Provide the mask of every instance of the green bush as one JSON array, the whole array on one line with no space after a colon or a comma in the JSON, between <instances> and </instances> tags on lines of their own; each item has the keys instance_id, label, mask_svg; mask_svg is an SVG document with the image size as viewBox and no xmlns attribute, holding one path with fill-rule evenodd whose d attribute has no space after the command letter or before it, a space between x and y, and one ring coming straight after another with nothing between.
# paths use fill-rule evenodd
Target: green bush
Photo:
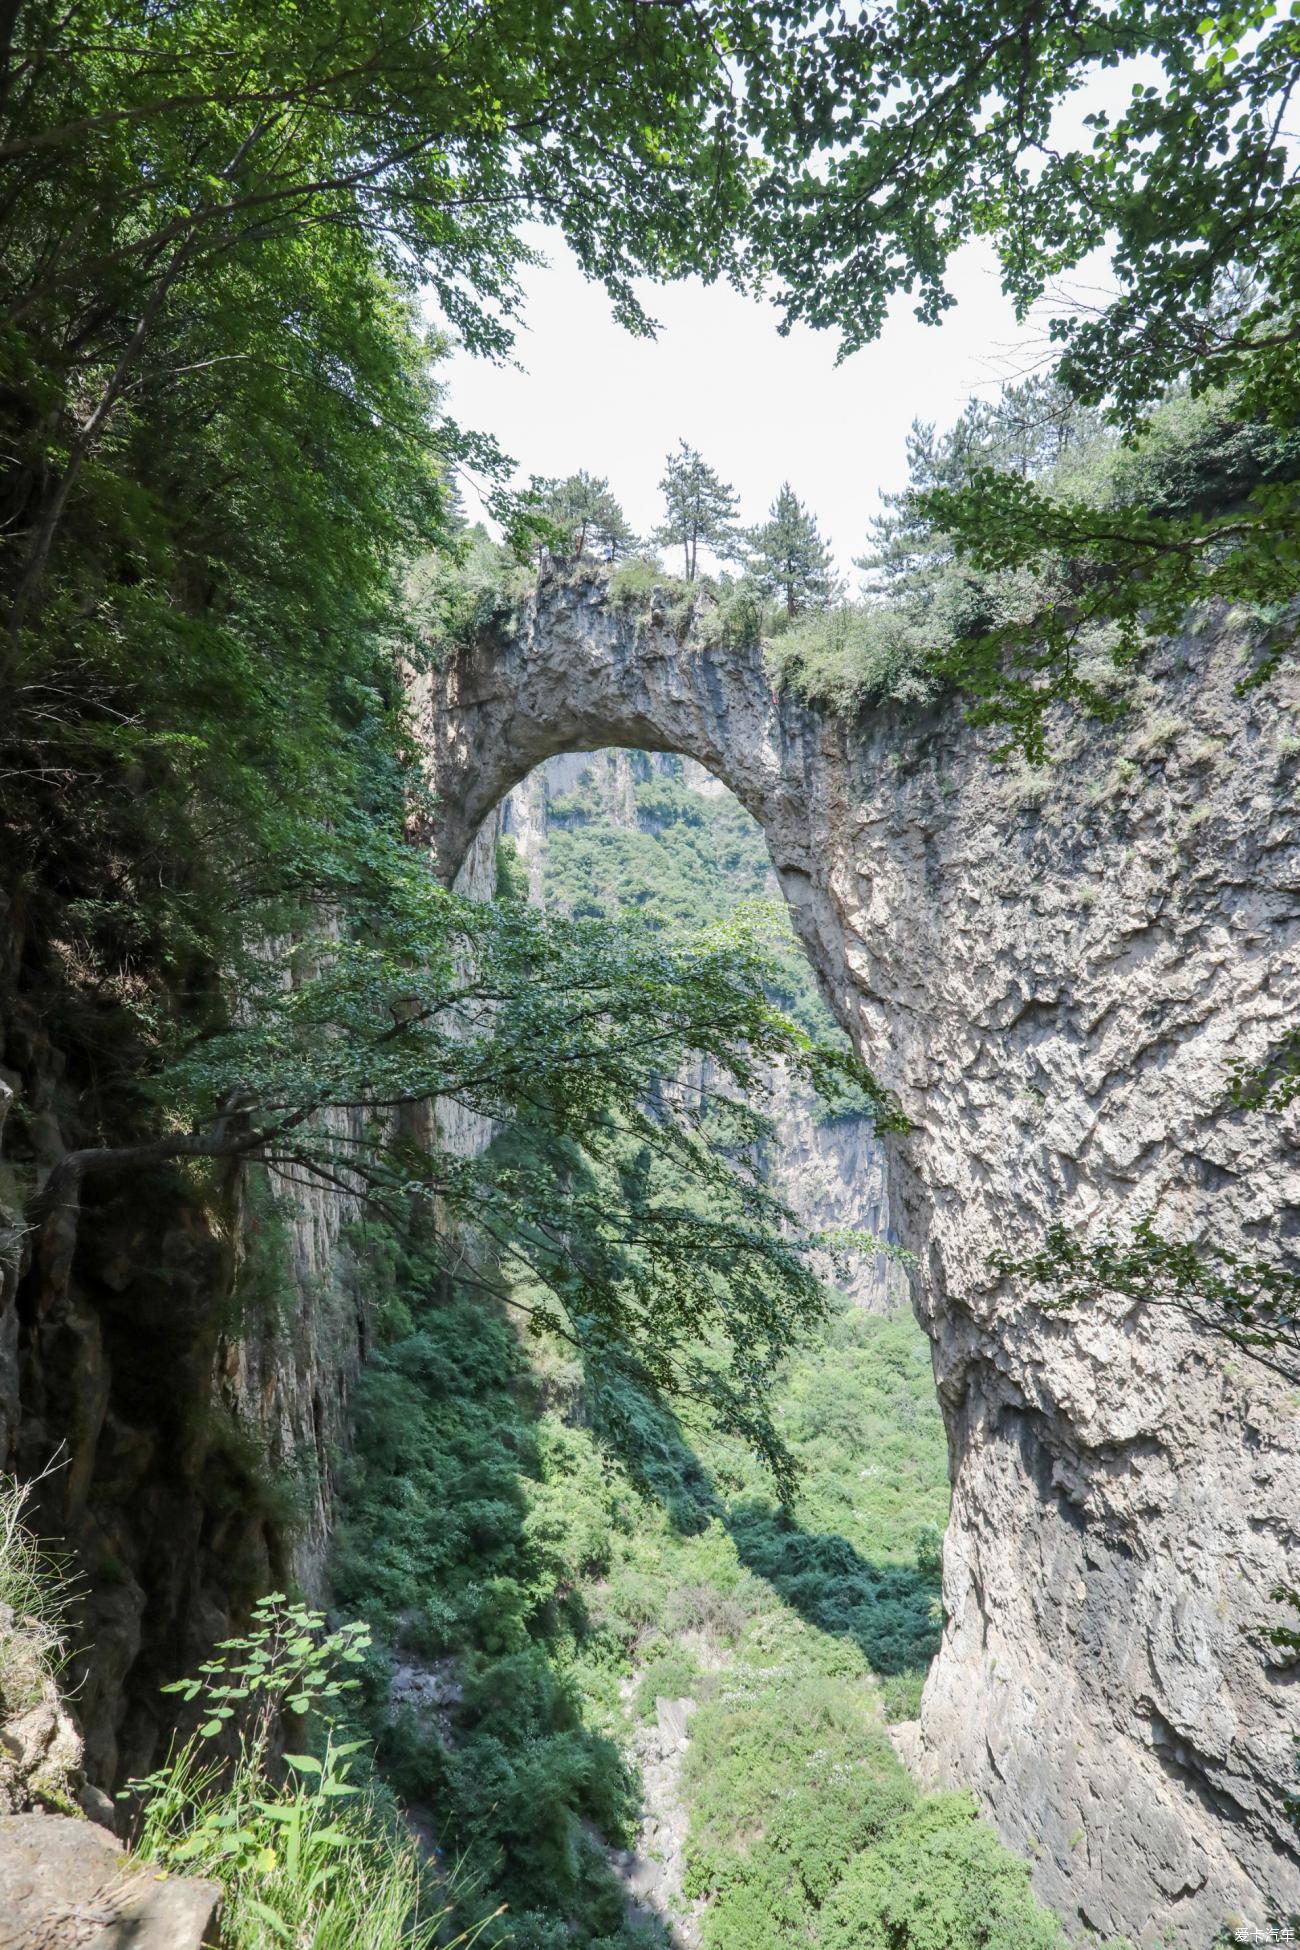
<instances>
[{"instance_id":1,"label":"green bush","mask_svg":"<svg viewBox=\"0 0 1300 1950\"><path fill-rule=\"evenodd\" d=\"M884 1839L854 1859L825 1907L818 1940L822 1950L1063 1950L1064 1938L1057 1921L1037 1903L1030 1890L1027 1867L1001 1847L991 1830L977 1819L973 1798L966 1793L930 1796L902 1818Z\"/></svg>"},{"instance_id":2,"label":"green bush","mask_svg":"<svg viewBox=\"0 0 1300 1950\"><path fill-rule=\"evenodd\" d=\"M194 1678L170 1687L205 1717L193 1737L173 1749L163 1767L126 1791L138 1810L132 1853L138 1863L215 1878L222 1888L222 1942L228 1950L357 1950L430 1950L434 1942L445 1944L449 1904L421 1866L418 1851L390 1808L351 1776L363 1742L339 1739L332 1722L342 1694L357 1681L339 1677L339 1666L357 1665L364 1656L364 1633L353 1624L322 1637L323 1618L273 1594L259 1603L248 1635L225 1642ZM277 1730L284 1714L316 1750L277 1756Z\"/></svg>"},{"instance_id":3,"label":"green bush","mask_svg":"<svg viewBox=\"0 0 1300 1950\"><path fill-rule=\"evenodd\" d=\"M636 1692L635 1703L637 1714L646 1723L656 1718L656 1703L659 1698L680 1699L695 1696L699 1692L704 1675L697 1659L687 1648L670 1644L666 1649L652 1657L643 1672Z\"/></svg>"},{"instance_id":4,"label":"green bush","mask_svg":"<svg viewBox=\"0 0 1300 1950\"><path fill-rule=\"evenodd\" d=\"M457 1918L469 1926L508 1901L514 1946L545 1945L553 1927L617 1940L623 1914L620 1889L589 1832L624 1838L633 1817L632 1785L619 1748L603 1729L588 1726L566 1652L580 1640L599 1648L600 1632L588 1626L578 1588L608 1564L617 1497L590 1436L544 1410L540 1385L507 1318L476 1293L447 1289L415 1250L369 1254L377 1298L395 1336L374 1355L357 1388L355 1454L344 1471L344 1508L333 1567L337 1598L410 1656L454 1659L456 1696L447 1710L448 1735L389 1709L385 1671L372 1673L368 1714L386 1776L401 1794L434 1810L444 1852L466 1865Z\"/></svg>"},{"instance_id":5,"label":"green bush","mask_svg":"<svg viewBox=\"0 0 1300 1950\"><path fill-rule=\"evenodd\" d=\"M937 642L933 620L924 628L903 612L864 604L847 604L812 614L766 642L768 664L778 685L788 685L808 700L827 704L834 710L853 713L868 703L887 701L909 705L923 704L935 696L940 688L931 666L931 653Z\"/></svg>"},{"instance_id":6,"label":"green bush","mask_svg":"<svg viewBox=\"0 0 1300 1950\"><path fill-rule=\"evenodd\" d=\"M665 581L663 571L655 561L642 557L632 557L620 563L609 576L607 587L610 599L621 607L640 607L648 604L655 588Z\"/></svg>"}]
</instances>

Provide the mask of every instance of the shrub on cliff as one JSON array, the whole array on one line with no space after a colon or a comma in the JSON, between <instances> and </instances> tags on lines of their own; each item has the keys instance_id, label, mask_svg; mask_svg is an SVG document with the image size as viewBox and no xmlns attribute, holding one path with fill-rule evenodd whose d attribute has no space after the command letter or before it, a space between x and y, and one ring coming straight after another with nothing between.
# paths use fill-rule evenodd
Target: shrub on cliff
<instances>
[{"instance_id":1,"label":"shrub on cliff","mask_svg":"<svg viewBox=\"0 0 1300 1950\"><path fill-rule=\"evenodd\" d=\"M424 1950L468 1942L445 1934L450 1905L392 1808L359 1779L365 1742L340 1738L338 1715L344 1694L357 1683L346 1675L364 1657L365 1631L353 1624L326 1635L323 1616L273 1594L257 1605L247 1634L224 1642L196 1676L172 1686L203 1719L191 1737L175 1742L164 1765L123 1794L136 1808L132 1857L167 1872L213 1877L222 1886L221 1941L227 1950L351 1950ZM280 1755L277 1735L286 1714L306 1751Z\"/></svg>"},{"instance_id":2,"label":"shrub on cliff","mask_svg":"<svg viewBox=\"0 0 1300 1950\"><path fill-rule=\"evenodd\" d=\"M823 1911L818 1937L820 1950L1062 1950L1064 1939L1058 1922L1038 1904L1029 1889L1029 1869L1001 1847L991 1830L977 1819L973 1797L964 1793L930 1795L900 1819L889 1835L853 1860Z\"/></svg>"}]
</instances>

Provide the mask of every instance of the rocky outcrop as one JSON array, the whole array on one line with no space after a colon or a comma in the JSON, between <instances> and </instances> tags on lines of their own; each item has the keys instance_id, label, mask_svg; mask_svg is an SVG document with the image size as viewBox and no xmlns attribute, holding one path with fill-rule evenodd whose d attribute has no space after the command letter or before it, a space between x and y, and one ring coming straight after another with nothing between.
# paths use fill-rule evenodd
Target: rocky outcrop
<instances>
[{"instance_id":1,"label":"rocky outcrop","mask_svg":"<svg viewBox=\"0 0 1300 1950\"><path fill-rule=\"evenodd\" d=\"M6 1950L199 1950L215 1940L220 1901L220 1888L212 1880L161 1876L126 1863L120 1843L94 1824L55 1816L32 1814L0 1818L0 1921Z\"/></svg>"},{"instance_id":2,"label":"rocky outcrop","mask_svg":"<svg viewBox=\"0 0 1300 1950\"><path fill-rule=\"evenodd\" d=\"M597 576L544 583L517 622L428 680L421 708L442 819L431 840L451 874L499 799L550 754L617 744L685 753L727 784L761 823L794 920L838 1016L915 1122L888 1150L891 1217L917 1257L913 1300L930 1337L950 1446L954 1502L943 1573L947 1624L922 1707L922 1764L935 1779L972 1782L1006 1840L1032 1856L1037 1887L1068 1919L1151 1942L1162 1932L1205 1946L1225 1919L1300 1904L1300 1864L1280 1803L1293 1784L1294 1684L1257 1638L1276 1580L1299 1581L1300 1401L1287 1385L1172 1315L1115 1297L1060 1319L990 1271L991 1255L1035 1249L1052 1219L1080 1229L1152 1213L1168 1234L1281 1257L1293 1250L1298 1112L1271 1119L1228 1110L1224 1082L1233 1060L1256 1058L1300 1011L1297 689L1285 676L1240 695L1240 648L1226 624L1153 653L1129 717L1109 729L1074 728L1047 774L996 764L955 703L843 720L774 694L759 652L710 647L699 630L679 641L663 602L620 609Z\"/></svg>"},{"instance_id":3,"label":"rocky outcrop","mask_svg":"<svg viewBox=\"0 0 1300 1950\"><path fill-rule=\"evenodd\" d=\"M55 1632L38 1619L20 1615L12 1605L0 1599L0 1816L25 1812L38 1805L68 1808L76 1805L84 1784L83 1748L79 1730L54 1678L54 1663L60 1649Z\"/></svg>"},{"instance_id":4,"label":"rocky outcrop","mask_svg":"<svg viewBox=\"0 0 1300 1950\"><path fill-rule=\"evenodd\" d=\"M773 1129L763 1151L766 1179L809 1232L860 1234L887 1241L891 1236L883 1150L868 1119L859 1115L820 1121L813 1092L781 1066L766 1070L763 1107ZM591 753L565 753L549 759L510 793L486 828L512 839L526 865L532 900L541 903L548 898L550 805L585 785L604 817L616 826L635 829L641 822L635 795L634 758L641 766L657 762L620 749ZM906 1285L899 1267L887 1255L846 1248L818 1255L817 1272L859 1306L883 1313L906 1302ZM722 782L691 761L658 755L657 769L679 774L686 789L708 800L729 795ZM778 898L780 889L772 875L770 894ZM691 1085L703 1085L704 1076L690 1076Z\"/></svg>"},{"instance_id":5,"label":"rocky outcrop","mask_svg":"<svg viewBox=\"0 0 1300 1950\"><path fill-rule=\"evenodd\" d=\"M319 1591L331 1518L333 1456L345 1433L348 1391L365 1347L364 1305L346 1250L347 1201L305 1188L275 1203L238 1171L216 1172L199 1184L159 1171L144 1181L106 1178L87 1191L77 1223L55 1222L40 1237L29 1216L49 1173L79 1138L81 1087L22 980L15 945L0 932L0 1114L6 1113L0 1157L0 1466L34 1485L32 1521L56 1546L74 1577L69 1622L74 1653L65 1684L85 1739L85 1775L102 1791L148 1769L171 1726L160 1686L197 1666L217 1640L240 1628L254 1599L280 1581Z\"/></svg>"},{"instance_id":6,"label":"rocky outcrop","mask_svg":"<svg viewBox=\"0 0 1300 1950\"><path fill-rule=\"evenodd\" d=\"M606 1849L607 1858L626 1891L631 1921L658 1922L674 1950L698 1950L706 1905L703 1898L688 1899L684 1893L689 1811L682 1793L682 1774L697 1702L691 1697L657 1697L654 1722L637 1726L629 1746L641 1788L642 1814L634 1846L624 1849ZM636 1679L624 1681L621 1689L626 1704L634 1696Z\"/></svg>"}]
</instances>

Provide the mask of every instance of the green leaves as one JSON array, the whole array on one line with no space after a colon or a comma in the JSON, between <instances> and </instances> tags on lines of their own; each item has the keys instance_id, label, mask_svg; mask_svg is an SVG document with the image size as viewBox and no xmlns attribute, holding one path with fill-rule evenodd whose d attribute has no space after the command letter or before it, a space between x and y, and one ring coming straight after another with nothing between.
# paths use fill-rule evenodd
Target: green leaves
<instances>
[{"instance_id":1,"label":"green leaves","mask_svg":"<svg viewBox=\"0 0 1300 1950\"><path fill-rule=\"evenodd\" d=\"M780 598L788 620L808 609L823 609L833 601L841 586L835 576L831 551L822 538L813 514L798 500L788 482L783 484L765 522L745 537L746 567L763 599Z\"/></svg>"},{"instance_id":2,"label":"green leaves","mask_svg":"<svg viewBox=\"0 0 1300 1950\"><path fill-rule=\"evenodd\" d=\"M1059 1225L1049 1228L1041 1250L1020 1260L998 1256L993 1269L1004 1276L1023 1279L1043 1291L1040 1304L1053 1309L1069 1309L1108 1295L1121 1295L1148 1306L1169 1307L1293 1379L1300 1375L1300 1275L1273 1261L1251 1259L1220 1245L1173 1241L1158 1232L1150 1216L1138 1221L1127 1238L1110 1233L1086 1242Z\"/></svg>"},{"instance_id":3,"label":"green leaves","mask_svg":"<svg viewBox=\"0 0 1300 1950\"><path fill-rule=\"evenodd\" d=\"M665 519L653 536L657 542L683 548L685 577L688 582L695 580L700 544L725 558L735 553L737 495L683 438L676 449L666 457L665 472L659 484L665 503Z\"/></svg>"},{"instance_id":4,"label":"green leaves","mask_svg":"<svg viewBox=\"0 0 1300 1950\"><path fill-rule=\"evenodd\" d=\"M780 1350L822 1307L805 1240L763 1182L758 1159L766 1123L753 1103L765 1064L780 1059L836 1101L871 1107L881 1128L904 1129L897 1106L846 1049L823 1047L769 998L783 986L766 912L736 915L689 934L654 934L638 924L546 915L517 900L480 904L449 894L424 858L395 841L386 858L376 845L365 923L296 941L289 958L248 956L225 1024L178 1053L157 1084L166 1119L189 1127L177 1154L254 1157L285 1182L312 1180L352 1192L395 1221L419 1224L448 1272L463 1264L467 1239L478 1244L475 1277L596 1358L629 1360L653 1391L699 1397L784 1473L787 1464L763 1402ZM403 1109L427 1104L489 1120L501 1134L489 1151L470 1158L442 1142L431 1119L417 1142ZM670 1082L704 1063L714 1079L703 1095Z\"/></svg>"}]
</instances>

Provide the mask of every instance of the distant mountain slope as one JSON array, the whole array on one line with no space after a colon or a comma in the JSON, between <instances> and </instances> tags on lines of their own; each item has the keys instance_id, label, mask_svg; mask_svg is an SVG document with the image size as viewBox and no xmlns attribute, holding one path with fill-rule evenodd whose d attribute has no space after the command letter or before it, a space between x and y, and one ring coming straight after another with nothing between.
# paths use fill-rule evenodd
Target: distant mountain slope
<instances>
[{"instance_id":1,"label":"distant mountain slope","mask_svg":"<svg viewBox=\"0 0 1300 1950\"><path fill-rule=\"evenodd\" d=\"M544 763L510 794L503 808L501 830L526 864L531 898L575 914L600 916L620 907L638 909L652 926L705 926L748 901L782 901L760 829L731 792L696 763L673 755L608 750L560 755ZM827 1119L807 1089L780 1072L771 1077L773 1136L767 1155L768 1180L813 1231L861 1231L886 1240L891 1237L884 1154L864 1114ZM907 1303L902 1270L878 1253L851 1252L824 1273L858 1305L882 1313ZM809 1030L827 1038L840 1035L792 932L781 964L780 1000Z\"/></svg>"}]
</instances>

